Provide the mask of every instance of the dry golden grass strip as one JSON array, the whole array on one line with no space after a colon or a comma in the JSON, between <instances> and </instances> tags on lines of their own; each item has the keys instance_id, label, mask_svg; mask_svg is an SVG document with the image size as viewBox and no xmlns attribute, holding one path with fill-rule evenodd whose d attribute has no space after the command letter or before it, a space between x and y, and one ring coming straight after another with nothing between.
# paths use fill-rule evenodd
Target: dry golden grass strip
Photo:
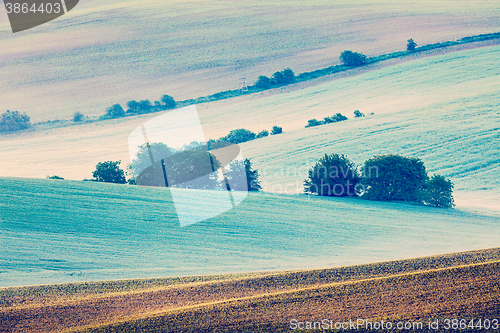
<instances>
[{"instance_id":1,"label":"dry golden grass strip","mask_svg":"<svg viewBox=\"0 0 500 333\"><path fill-rule=\"evenodd\" d=\"M142 318L179 309L218 303L300 290L315 290L326 285L367 280L457 266L500 260L500 248L372 264L317 270L270 273L257 273L200 277L154 279L67 284L18 288L8 288L1 290L0 327L9 332L49 332L81 327L89 327L102 324ZM389 289L386 293L395 292Z\"/></svg>"}]
</instances>

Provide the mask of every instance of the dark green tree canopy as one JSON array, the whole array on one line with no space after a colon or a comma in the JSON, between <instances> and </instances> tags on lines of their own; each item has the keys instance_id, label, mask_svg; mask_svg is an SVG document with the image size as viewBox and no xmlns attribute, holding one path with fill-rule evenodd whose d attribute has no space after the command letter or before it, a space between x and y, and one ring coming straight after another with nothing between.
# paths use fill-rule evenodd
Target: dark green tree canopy
<instances>
[{"instance_id":1,"label":"dark green tree canopy","mask_svg":"<svg viewBox=\"0 0 500 333\"><path fill-rule=\"evenodd\" d=\"M417 46L417 45L413 40L411 37L409 40L408 38L407 45L407 51L414 51Z\"/></svg>"},{"instance_id":2,"label":"dark green tree canopy","mask_svg":"<svg viewBox=\"0 0 500 333\"><path fill-rule=\"evenodd\" d=\"M122 117L125 115L125 111L124 110L120 104L114 104L114 105L106 109L106 115L112 118Z\"/></svg>"},{"instance_id":3,"label":"dark green tree canopy","mask_svg":"<svg viewBox=\"0 0 500 333\"><path fill-rule=\"evenodd\" d=\"M366 56L361 53L353 52L349 50L346 50L341 53L340 59L345 65L354 67L355 66L361 66L367 64L368 61Z\"/></svg>"},{"instance_id":4,"label":"dark green tree canopy","mask_svg":"<svg viewBox=\"0 0 500 333\"><path fill-rule=\"evenodd\" d=\"M356 165L348 159L345 155L333 154L325 154L308 172L308 177L304 182L304 193L314 194L322 196L335 196L339 197L346 196L353 196L357 195L357 189L356 187L361 178Z\"/></svg>"},{"instance_id":5,"label":"dark green tree canopy","mask_svg":"<svg viewBox=\"0 0 500 333\"><path fill-rule=\"evenodd\" d=\"M440 175L434 174L426 183L424 189L423 202L428 205L438 207L446 208L450 208L454 206L454 200L452 195L454 184L448 179Z\"/></svg>"},{"instance_id":6,"label":"dark green tree canopy","mask_svg":"<svg viewBox=\"0 0 500 333\"><path fill-rule=\"evenodd\" d=\"M423 162L419 158L406 157L399 155L387 154L389 155L376 156L366 161L362 169L363 178L362 183L366 186L366 191L363 196L368 199L373 200L394 200L420 202L422 191L427 180L427 173Z\"/></svg>"},{"instance_id":7,"label":"dark green tree canopy","mask_svg":"<svg viewBox=\"0 0 500 333\"><path fill-rule=\"evenodd\" d=\"M92 174L95 181L102 182L106 182L122 184L126 183L125 175L123 170L119 168L121 161L108 161L104 162L99 162L96 166L96 170Z\"/></svg>"},{"instance_id":8,"label":"dark green tree canopy","mask_svg":"<svg viewBox=\"0 0 500 333\"><path fill-rule=\"evenodd\" d=\"M25 114L22 114L17 111L10 111L8 110L0 116L0 132L4 132L15 131L24 129L31 128L30 117Z\"/></svg>"}]
</instances>

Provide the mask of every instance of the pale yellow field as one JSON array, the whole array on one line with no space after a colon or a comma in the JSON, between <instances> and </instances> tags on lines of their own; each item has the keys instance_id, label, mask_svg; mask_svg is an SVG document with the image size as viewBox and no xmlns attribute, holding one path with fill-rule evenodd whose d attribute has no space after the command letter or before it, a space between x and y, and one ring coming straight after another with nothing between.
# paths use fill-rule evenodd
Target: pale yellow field
<instances>
[{"instance_id":1,"label":"pale yellow field","mask_svg":"<svg viewBox=\"0 0 500 333\"><path fill-rule=\"evenodd\" d=\"M76 110L88 115L102 114L107 107L115 103L125 104L128 100L157 99L163 94L169 94L180 100L214 93L223 90L238 88L240 77L246 77L249 84L262 74L268 75L289 66L298 73L339 63L338 56L345 49L358 50L370 56L404 49L408 38L412 37L419 45L450 40L464 36L496 32L500 23L498 2L492 1L376 1L372 0L342 1L327 0L310 2L297 1L176 1L81 1L69 14L52 22L20 33L12 34L5 11L0 9L0 59L1 63L0 94L0 110L18 110L28 112L34 122L70 117Z\"/></svg>"}]
</instances>

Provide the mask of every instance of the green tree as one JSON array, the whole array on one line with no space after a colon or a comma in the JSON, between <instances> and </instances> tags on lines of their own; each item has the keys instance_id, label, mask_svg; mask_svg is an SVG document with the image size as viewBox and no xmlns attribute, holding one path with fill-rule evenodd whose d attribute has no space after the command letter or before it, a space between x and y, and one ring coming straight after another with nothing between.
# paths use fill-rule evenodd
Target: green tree
<instances>
[{"instance_id":1,"label":"green tree","mask_svg":"<svg viewBox=\"0 0 500 333\"><path fill-rule=\"evenodd\" d=\"M335 196L339 197L348 196L353 196L357 195L357 185L360 181L361 177L355 164L348 159L345 155L333 154L325 154L308 172L308 178L304 182L304 193L313 194L323 196Z\"/></svg>"},{"instance_id":2,"label":"green tree","mask_svg":"<svg viewBox=\"0 0 500 333\"><path fill-rule=\"evenodd\" d=\"M417 46L417 45L413 40L411 37L409 40L408 38L407 45L407 51L414 51Z\"/></svg>"},{"instance_id":3,"label":"green tree","mask_svg":"<svg viewBox=\"0 0 500 333\"><path fill-rule=\"evenodd\" d=\"M81 113L81 112L78 112L74 113L73 117L73 121L76 122L82 122L85 118L84 114Z\"/></svg>"},{"instance_id":4,"label":"green tree","mask_svg":"<svg viewBox=\"0 0 500 333\"><path fill-rule=\"evenodd\" d=\"M288 68L287 68L282 71L284 82L288 84L291 83L295 82L295 74L292 69Z\"/></svg>"},{"instance_id":5,"label":"green tree","mask_svg":"<svg viewBox=\"0 0 500 333\"><path fill-rule=\"evenodd\" d=\"M417 202L421 202L421 194L427 180L427 173L423 162L417 158L406 157L399 155L387 154L389 155L376 156L366 161L362 169L363 176L362 183L365 187L366 191L362 197L371 200L393 200Z\"/></svg>"},{"instance_id":6,"label":"green tree","mask_svg":"<svg viewBox=\"0 0 500 333\"><path fill-rule=\"evenodd\" d=\"M276 71L271 77L271 83L274 85L278 85L285 84L286 82L285 75L284 77L283 72L279 71Z\"/></svg>"},{"instance_id":7,"label":"green tree","mask_svg":"<svg viewBox=\"0 0 500 333\"><path fill-rule=\"evenodd\" d=\"M325 117L323 123L326 124L338 122L346 120L348 120L349 119L345 116L339 113L336 114L336 115L328 117Z\"/></svg>"},{"instance_id":8,"label":"green tree","mask_svg":"<svg viewBox=\"0 0 500 333\"><path fill-rule=\"evenodd\" d=\"M271 133L271 135L275 135L283 133L282 132L282 127L277 126L273 126Z\"/></svg>"},{"instance_id":9,"label":"green tree","mask_svg":"<svg viewBox=\"0 0 500 333\"><path fill-rule=\"evenodd\" d=\"M368 61L366 56L360 53L349 51L351 50L346 50L341 53L340 59L345 65L353 67L356 66L361 66L367 64Z\"/></svg>"},{"instance_id":10,"label":"green tree","mask_svg":"<svg viewBox=\"0 0 500 333\"><path fill-rule=\"evenodd\" d=\"M359 110L355 110L354 112L354 116L357 118L358 117L365 117L365 115L361 112Z\"/></svg>"},{"instance_id":11,"label":"green tree","mask_svg":"<svg viewBox=\"0 0 500 333\"><path fill-rule=\"evenodd\" d=\"M171 96L167 95L163 95L160 101L161 101L161 105L166 109L172 109L176 107L176 103L175 99Z\"/></svg>"},{"instance_id":12,"label":"green tree","mask_svg":"<svg viewBox=\"0 0 500 333\"><path fill-rule=\"evenodd\" d=\"M271 79L266 76L262 76L264 75L261 76L260 75L255 83L255 86L260 89L267 89L271 87L272 86Z\"/></svg>"},{"instance_id":13,"label":"green tree","mask_svg":"<svg viewBox=\"0 0 500 333\"><path fill-rule=\"evenodd\" d=\"M226 172L226 176L230 182L231 186L230 190L241 191L259 191L262 189L260 183L258 170L254 169L250 160L246 158L244 161L236 160L232 161L229 165L230 169ZM246 183L242 176L242 174L246 174Z\"/></svg>"},{"instance_id":14,"label":"green tree","mask_svg":"<svg viewBox=\"0 0 500 333\"><path fill-rule=\"evenodd\" d=\"M106 182L122 184L126 183L125 175L123 170L119 168L121 161L108 161L104 162L99 162L96 166L96 170L92 174L95 181L102 182Z\"/></svg>"},{"instance_id":15,"label":"green tree","mask_svg":"<svg viewBox=\"0 0 500 333\"><path fill-rule=\"evenodd\" d=\"M0 132L4 132L15 131L24 129L31 128L30 117L25 114L22 114L17 111L10 111L8 110L0 116Z\"/></svg>"},{"instance_id":16,"label":"green tree","mask_svg":"<svg viewBox=\"0 0 500 333\"><path fill-rule=\"evenodd\" d=\"M263 137L267 137L269 134L270 133L266 130L263 130L257 134L256 139L262 138Z\"/></svg>"},{"instance_id":17,"label":"green tree","mask_svg":"<svg viewBox=\"0 0 500 333\"><path fill-rule=\"evenodd\" d=\"M314 127L319 126L324 124L324 122L322 121L320 121L316 119L310 119L309 121L308 119L308 124L304 127L308 128L309 127Z\"/></svg>"},{"instance_id":18,"label":"green tree","mask_svg":"<svg viewBox=\"0 0 500 333\"><path fill-rule=\"evenodd\" d=\"M221 141L229 142L235 144L237 144L253 140L256 138L256 134L248 130L244 129L238 129L234 130L231 130L229 134L226 136L219 139Z\"/></svg>"},{"instance_id":19,"label":"green tree","mask_svg":"<svg viewBox=\"0 0 500 333\"><path fill-rule=\"evenodd\" d=\"M114 104L114 105L106 109L106 115L112 118L122 117L125 115L125 111L124 110L120 104Z\"/></svg>"},{"instance_id":20,"label":"green tree","mask_svg":"<svg viewBox=\"0 0 500 333\"><path fill-rule=\"evenodd\" d=\"M425 204L432 206L446 208L450 208L454 206L454 200L452 195L453 191L454 185L451 181L440 175L434 174L426 183L424 187L423 196L423 200Z\"/></svg>"}]
</instances>

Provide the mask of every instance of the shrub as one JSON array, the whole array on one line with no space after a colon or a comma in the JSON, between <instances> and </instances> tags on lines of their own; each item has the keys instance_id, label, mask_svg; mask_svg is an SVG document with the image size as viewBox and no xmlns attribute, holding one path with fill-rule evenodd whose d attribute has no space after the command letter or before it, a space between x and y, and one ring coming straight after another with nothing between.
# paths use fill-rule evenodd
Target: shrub
<instances>
[{"instance_id":1,"label":"shrub","mask_svg":"<svg viewBox=\"0 0 500 333\"><path fill-rule=\"evenodd\" d=\"M65 179L61 177L56 175L50 176L46 175L48 176L45 178L49 179L62 180L63 180Z\"/></svg>"},{"instance_id":2,"label":"shrub","mask_svg":"<svg viewBox=\"0 0 500 333\"><path fill-rule=\"evenodd\" d=\"M175 99L171 96L167 95L163 95L160 101L162 107L163 105L164 109L172 109L176 107L176 103Z\"/></svg>"},{"instance_id":3,"label":"shrub","mask_svg":"<svg viewBox=\"0 0 500 333\"><path fill-rule=\"evenodd\" d=\"M269 134L270 133L266 130L263 130L257 134L256 139L262 138L263 137L267 137Z\"/></svg>"},{"instance_id":4,"label":"shrub","mask_svg":"<svg viewBox=\"0 0 500 333\"><path fill-rule=\"evenodd\" d=\"M356 165L348 159L345 155L331 154L325 154L308 172L308 178L304 182L304 193L314 194L322 196L335 196L339 197L346 196L353 196L357 195L356 191L356 187L361 178Z\"/></svg>"},{"instance_id":5,"label":"shrub","mask_svg":"<svg viewBox=\"0 0 500 333\"><path fill-rule=\"evenodd\" d=\"M345 50L345 51L341 53L340 59L345 65L353 67L356 66L361 66L366 64L367 62L367 57L361 53L353 52L349 50Z\"/></svg>"},{"instance_id":6,"label":"shrub","mask_svg":"<svg viewBox=\"0 0 500 333\"><path fill-rule=\"evenodd\" d=\"M414 51L417 46L417 45L413 40L411 37L407 42L407 51Z\"/></svg>"},{"instance_id":7,"label":"shrub","mask_svg":"<svg viewBox=\"0 0 500 333\"><path fill-rule=\"evenodd\" d=\"M271 133L271 135L275 135L283 133L282 132L282 128L278 126L273 126Z\"/></svg>"},{"instance_id":8,"label":"shrub","mask_svg":"<svg viewBox=\"0 0 500 333\"><path fill-rule=\"evenodd\" d=\"M230 169L226 172L226 176L231 183L231 190L240 191L258 191L262 189L260 183L258 170L253 169L251 161L248 158L243 161L235 160L230 163ZM241 177L239 177L243 172L244 169L246 176L246 184L241 182Z\"/></svg>"},{"instance_id":9,"label":"shrub","mask_svg":"<svg viewBox=\"0 0 500 333\"><path fill-rule=\"evenodd\" d=\"M336 115L328 117L325 117L323 123L326 124L338 122L346 120L348 120L348 118L339 113L336 114Z\"/></svg>"},{"instance_id":10,"label":"shrub","mask_svg":"<svg viewBox=\"0 0 500 333\"><path fill-rule=\"evenodd\" d=\"M425 184L423 195L423 202L428 205L438 207L446 208L450 208L454 206L454 200L452 194L454 185L451 181L440 175L434 174Z\"/></svg>"},{"instance_id":11,"label":"shrub","mask_svg":"<svg viewBox=\"0 0 500 333\"><path fill-rule=\"evenodd\" d=\"M244 129L238 129L230 131L230 132L227 136L220 138L219 141L223 141L228 142L235 144L237 144L253 140L256 138L256 134L248 130Z\"/></svg>"},{"instance_id":12,"label":"shrub","mask_svg":"<svg viewBox=\"0 0 500 333\"><path fill-rule=\"evenodd\" d=\"M128 109L127 108L127 113L134 113L132 114L140 113L140 106L139 102L135 101L136 100L132 100L128 102L127 101L127 105Z\"/></svg>"},{"instance_id":13,"label":"shrub","mask_svg":"<svg viewBox=\"0 0 500 333\"><path fill-rule=\"evenodd\" d=\"M308 119L308 124L305 126L306 128L311 127L319 126L324 124L324 122L322 121L320 121L316 119L310 119L309 121Z\"/></svg>"},{"instance_id":14,"label":"shrub","mask_svg":"<svg viewBox=\"0 0 500 333\"><path fill-rule=\"evenodd\" d=\"M74 113L73 117L73 121L76 122L80 122L84 120L85 116L81 112L77 112L75 113Z\"/></svg>"},{"instance_id":15,"label":"shrub","mask_svg":"<svg viewBox=\"0 0 500 333\"><path fill-rule=\"evenodd\" d=\"M120 104L114 104L113 106L109 107L106 111L106 115L112 118L122 117L125 115L125 111L124 110Z\"/></svg>"},{"instance_id":16,"label":"shrub","mask_svg":"<svg viewBox=\"0 0 500 333\"><path fill-rule=\"evenodd\" d=\"M358 117L365 117L365 115L361 112L359 110L355 110L354 112L354 116L357 118Z\"/></svg>"},{"instance_id":17,"label":"shrub","mask_svg":"<svg viewBox=\"0 0 500 333\"><path fill-rule=\"evenodd\" d=\"M19 111L11 111L7 110L6 112L1 115L0 122L0 132L7 132L20 130L25 129L31 127L30 117L25 114L20 114Z\"/></svg>"},{"instance_id":18,"label":"shrub","mask_svg":"<svg viewBox=\"0 0 500 333\"><path fill-rule=\"evenodd\" d=\"M126 183L126 181L123 170L119 168L121 161L108 161L104 162L99 162L96 166L96 170L92 174L95 181L102 182L106 182L122 184Z\"/></svg>"},{"instance_id":19,"label":"shrub","mask_svg":"<svg viewBox=\"0 0 500 333\"><path fill-rule=\"evenodd\" d=\"M362 182L365 187L365 192L363 197L370 200L393 200L421 202L421 194L427 179L427 175L425 167L421 159L389 154L388 155L376 156L366 161L362 169L363 176Z\"/></svg>"},{"instance_id":20,"label":"shrub","mask_svg":"<svg viewBox=\"0 0 500 333\"><path fill-rule=\"evenodd\" d=\"M260 89L267 89L271 87L272 83L271 84L271 79L266 76L259 76L256 82L255 81L255 86Z\"/></svg>"}]
</instances>

